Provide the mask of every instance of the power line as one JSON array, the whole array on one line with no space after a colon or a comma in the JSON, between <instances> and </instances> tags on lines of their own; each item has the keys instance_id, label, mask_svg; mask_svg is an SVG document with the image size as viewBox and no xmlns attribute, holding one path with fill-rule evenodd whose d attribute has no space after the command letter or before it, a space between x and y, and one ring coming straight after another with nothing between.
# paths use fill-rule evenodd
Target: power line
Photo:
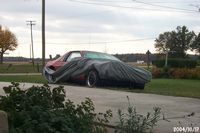
<instances>
[{"instance_id":1,"label":"power line","mask_svg":"<svg viewBox=\"0 0 200 133\"><path fill-rule=\"evenodd\" d=\"M190 6L196 7L199 11L200 13L200 5L198 5L190 4Z\"/></svg>"},{"instance_id":2,"label":"power line","mask_svg":"<svg viewBox=\"0 0 200 133\"><path fill-rule=\"evenodd\" d=\"M113 3L134 3L131 1L118 1L104 0L87 0L90 1L94 1L92 2L96 1L94 2L100 2ZM179 1L180 2L176 1L172 1L174 2L170 1L149 1L149 3L183 3L184 2ZM200 1L188 1L186 2L185 0L184 3L198 3Z\"/></svg>"},{"instance_id":3,"label":"power line","mask_svg":"<svg viewBox=\"0 0 200 133\"><path fill-rule=\"evenodd\" d=\"M98 1L100 0L87 0L90 1L96 2L100 2L103 3L101 2L112 3L132 3L132 1L114 1L104 0Z\"/></svg>"},{"instance_id":4,"label":"power line","mask_svg":"<svg viewBox=\"0 0 200 133\"><path fill-rule=\"evenodd\" d=\"M94 12L90 13L92 12L89 13L77 15L71 16L67 16L67 18L73 18L71 19L76 18L87 16L89 16L96 15L102 13L109 12L109 10L107 10L105 11Z\"/></svg>"},{"instance_id":5,"label":"power line","mask_svg":"<svg viewBox=\"0 0 200 133\"><path fill-rule=\"evenodd\" d=\"M172 7L168 6L158 5L154 4L141 1L135 0L132 1L138 3L139 3L152 6L157 7L165 8L170 9L176 10L189 11L194 12L192 11L197 12L199 11L187 9L179 8Z\"/></svg>"},{"instance_id":6,"label":"power line","mask_svg":"<svg viewBox=\"0 0 200 133\"><path fill-rule=\"evenodd\" d=\"M89 43L94 44L103 44L107 43L105 44L118 43L133 42L140 41L151 40L156 38L143 38L141 39L127 40L113 41L109 41L95 42L89 42L91 43L87 42L81 43L76 42L78 43L74 42L70 42L72 43L67 42L65 43L47 42L47 44L57 44L60 45L58 44L63 45L68 45L66 44L70 45L74 45L87 44L91 44Z\"/></svg>"},{"instance_id":7,"label":"power line","mask_svg":"<svg viewBox=\"0 0 200 133\"><path fill-rule=\"evenodd\" d=\"M194 10L186 10L188 11L184 10L185 11L177 9L175 10L168 10L154 9L145 8L133 7L127 6L113 5L101 3L91 2L84 1L74 0L67 0L69 1L83 4L87 4L100 6L104 6L118 8L133 9L145 10L154 11L161 11L174 12L189 13L200 13L198 11Z\"/></svg>"},{"instance_id":8,"label":"power line","mask_svg":"<svg viewBox=\"0 0 200 133\"><path fill-rule=\"evenodd\" d=\"M66 45L75 45L90 44L103 44L107 43L105 44L118 43L133 42L138 42L136 41L140 42L138 41L152 40L156 38L154 37L150 38L146 38L136 39L125 40L115 41L109 41L95 42L82 42L84 43L78 42L59 42L61 43L55 42L46 42L47 44L51 44ZM36 42L39 43L41 42Z\"/></svg>"}]
</instances>

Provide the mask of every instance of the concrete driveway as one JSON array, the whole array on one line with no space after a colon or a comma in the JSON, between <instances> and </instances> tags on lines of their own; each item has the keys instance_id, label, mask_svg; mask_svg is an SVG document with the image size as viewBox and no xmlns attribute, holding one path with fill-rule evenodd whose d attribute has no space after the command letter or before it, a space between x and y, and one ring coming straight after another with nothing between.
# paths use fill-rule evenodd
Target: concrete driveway
<instances>
[{"instance_id":1,"label":"concrete driveway","mask_svg":"<svg viewBox=\"0 0 200 133\"><path fill-rule=\"evenodd\" d=\"M167 119L168 117L170 121L171 122L169 122L162 120L158 123L158 125L155 129L155 133L172 133L173 131L173 127L181 127L179 126L190 127L192 123L194 127L199 127L200 129L200 99L188 98L180 97L166 96L151 94L136 93L111 90L100 88L89 88L85 87L75 86L64 85L66 92L67 97L76 103L79 103L85 99L85 97L88 97L92 99L95 105L96 111L99 112L103 112L107 110L107 109L111 109L113 112L113 118L111 121L112 124L116 124L116 122L118 119L117 114L117 110L119 109L126 110L128 106L127 96L129 97L131 104L135 106L137 110L140 114L145 114L152 111L153 107L161 107L162 111ZM2 86L7 86L11 83L1 82L0 83L0 94L3 94ZM20 84L25 88L27 88L33 85L33 84L28 83L23 83L25 84ZM187 115L192 113L194 111L195 115L191 117L187 117ZM52 87L58 85L51 85ZM39 84L34 84L35 85L41 85Z\"/></svg>"}]
</instances>

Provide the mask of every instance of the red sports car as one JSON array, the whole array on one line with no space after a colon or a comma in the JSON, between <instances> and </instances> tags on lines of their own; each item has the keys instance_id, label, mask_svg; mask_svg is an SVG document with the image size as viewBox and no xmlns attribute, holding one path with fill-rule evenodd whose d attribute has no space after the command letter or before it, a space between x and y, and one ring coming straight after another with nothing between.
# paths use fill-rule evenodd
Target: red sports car
<instances>
[{"instance_id":1,"label":"red sports car","mask_svg":"<svg viewBox=\"0 0 200 133\"><path fill-rule=\"evenodd\" d=\"M48 67L53 70L56 70L61 67L73 60L79 58L84 58L99 59L106 59L111 60L120 61L119 59L111 55L104 53L97 52L91 51L71 51L67 53L60 57L55 60L47 62L46 67Z\"/></svg>"},{"instance_id":2,"label":"red sports car","mask_svg":"<svg viewBox=\"0 0 200 133\"><path fill-rule=\"evenodd\" d=\"M72 51L67 53L55 60L51 61L49 61L46 65L44 69L44 75L49 82L51 83L55 83L59 81L77 80L86 82L87 86L92 87L96 85L101 81L109 81L115 83L124 82L133 85L134 88L138 88L143 89L145 85L145 83L149 82L151 79L151 73L148 71L141 68L129 66L115 57L111 55L104 53L89 51Z\"/></svg>"}]
</instances>

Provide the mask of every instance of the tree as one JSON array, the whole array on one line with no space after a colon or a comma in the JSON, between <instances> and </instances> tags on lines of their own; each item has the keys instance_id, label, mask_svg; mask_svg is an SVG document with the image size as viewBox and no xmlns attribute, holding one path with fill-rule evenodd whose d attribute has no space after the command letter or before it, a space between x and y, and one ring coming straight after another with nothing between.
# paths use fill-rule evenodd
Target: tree
<instances>
[{"instance_id":1,"label":"tree","mask_svg":"<svg viewBox=\"0 0 200 133\"><path fill-rule=\"evenodd\" d=\"M169 54L169 56L173 57L184 58L186 56L186 52L189 48L190 50L190 46L193 41L195 34L193 31L189 31L186 26L178 26L176 29L176 31L167 32L163 32L165 33L159 35L159 37L154 41L156 42L155 45L156 50L160 53L164 53L168 52Z\"/></svg>"},{"instance_id":2,"label":"tree","mask_svg":"<svg viewBox=\"0 0 200 133\"><path fill-rule=\"evenodd\" d=\"M191 46L191 50L194 51L199 54L200 57L200 33L197 35L196 35L194 40Z\"/></svg>"},{"instance_id":3,"label":"tree","mask_svg":"<svg viewBox=\"0 0 200 133\"><path fill-rule=\"evenodd\" d=\"M14 50L15 50L18 45L16 36L7 28L3 29L1 25L0 26L0 64L4 63L3 62L3 56L7 50L13 51Z\"/></svg>"}]
</instances>

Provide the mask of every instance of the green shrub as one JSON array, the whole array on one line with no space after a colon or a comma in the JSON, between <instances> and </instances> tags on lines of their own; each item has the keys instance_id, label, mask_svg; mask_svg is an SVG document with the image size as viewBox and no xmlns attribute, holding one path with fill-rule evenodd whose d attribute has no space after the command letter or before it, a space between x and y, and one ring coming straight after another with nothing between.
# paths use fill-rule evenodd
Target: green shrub
<instances>
[{"instance_id":1,"label":"green shrub","mask_svg":"<svg viewBox=\"0 0 200 133\"><path fill-rule=\"evenodd\" d=\"M195 68L197 64L197 61L196 60L186 59L168 59L168 67L175 68ZM165 59L161 59L153 61L152 60L152 64L157 67L160 68L164 67L165 65Z\"/></svg>"},{"instance_id":2,"label":"green shrub","mask_svg":"<svg viewBox=\"0 0 200 133\"><path fill-rule=\"evenodd\" d=\"M124 113L120 110L118 110L119 119L118 128L119 129L115 130L115 133L152 133L153 131L154 126L156 126L156 124L159 120L160 119L161 109L157 107L153 108L155 112L151 113L148 112L146 116L142 115L137 113L136 108L130 105L130 101L129 103L129 106L127 110L127 113Z\"/></svg>"},{"instance_id":3,"label":"green shrub","mask_svg":"<svg viewBox=\"0 0 200 133\"><path fill-rule=\"evenodd\" d=\"M200 60L197 60L197 66L200 66Z\"/></svg>"},{"instance_id":4,"label":"green shrub","mask_svg":"<svg viewBox=\"0 0 200 133\"><path fill-rule=\"evenodd\" d=\"M6 111L8 115L9 125L9 132L12 133L90 133L99 133L106 132L106 128L104 126L100 126L93 123L96 122L102 124L108 123L109 119L112 115L111 111L109 110L104 113L95 113L94 103L88 98L83 102L81 104L75 105L72 101L68 100L65 103L65 92L62 86L51 89L48 85L41 86L41 87L37 86L33 86L26 90L21 90L18 83L12 83L12 85L3 88L6 95L0 97L0 109Z\"/></svg>"},{"instance_id":5,"label":"green shrub","mask_svg":"<svg viewBox=\"0 0 200 133\"><path fill-rule=\"evenodd\" d=\"M8 114L9 128L9 133L106 133L108 128L104 127L109 123L109 119L113 116L111 110L109 110L104 113L95 113L94 103L88 98L84 101L79 104L75 105L72 101L65 99L65 92L62 86L51 89L48 85L38 86L33 86L25 90L21 89L18 83L12 83L12 85L3 88L6 95L0 96L0 110L4 110ZM136 108L132 107L129 101L128 113L123 113L119 109L119 120L118 124L115 129L115 133L144 133L151 132L158 121L160 114L160 108L154 108L153 114L149 113L145 116L141 115L136 112Z\"/></svg>"},{"instance_id":6,"label":"green shrub","mask_svg":"<svg viewBox=\"0 0 200 133\"><path fill-rule=\"evenodd\" d=\"M155 68L155 66L152 70L152 74L154 78L169 78L184 79L200 79L200 68L197 67L197 68L190 69L186 68L171 68L165 69L167 68L163 69L165 68Z\"/></svg>"}]
</instances>

